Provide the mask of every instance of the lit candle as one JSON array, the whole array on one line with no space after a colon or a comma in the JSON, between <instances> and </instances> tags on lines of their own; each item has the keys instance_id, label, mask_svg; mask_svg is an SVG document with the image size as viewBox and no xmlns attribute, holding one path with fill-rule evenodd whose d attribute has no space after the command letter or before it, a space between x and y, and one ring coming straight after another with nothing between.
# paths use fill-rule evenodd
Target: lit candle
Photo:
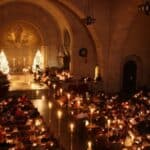
<instances>
[{"instance_id":1,"label":"lit candle","mask_svg":"<svg viewBox=\"0 0 150 150\"><path fill-rule=\"evenodd\" d=\"M110 137L109 133L110 123L111 125L111 120L109 118L107 121L108 133L107 131L108 142L109 140L109 135Z\"/></svg>"},{"instance_id":2,"label":"lit candle","mask_svg":"<svg viewBox=\"0 0 150 150\"><path fill-rule=\"evenodd\" d=\"M109 119L108 118L107 123L108 128L110 128L111 120Z\"/></svg>"},{"instance_id":3,"label":"lit candle","mask_svg":"<svg viewBox=\"0 0 150 150\"><path fill-rule=\"evenodd\" d=\"M70 100L71 96L69 92L67 95L67 99Z\"/></svg>"},{"instance_id":4,"label":"lit candle","mask_svg":"<svg viewBox=\"0 0 150 150\"><path fill-rule=\"evenodd\" d=\"M95 109L94 107L91 107L90 110L91 115L94 113Z\"/></svg>"},{"instance_id":5,"label":"lit candle","mask_svg":"<svg viewBox=\"0 0 150 150\"><path fill-rule=\"evenodd\" d=\"M63 104L63 103L60 99L59 104L62 108Z\"/></svg>"},{"instance_id":6,"label":"lit candle","mask_svg":"<svg viewBox=\"0 0 150 150\"><path fill-rule=\"evenodd\" d=\"M90 124L92 128L92 120L93 114L95 110L95 108L94 107L90 107Z\"/></svg>"},{"instance_id":7,"label":"lit candle","mask_svg":"<svg viewBox=\"0 0 150 150\"><path fill-rule=\"evenodd\" d=\"M49 102L48 105L50 111L49 112L49 123L51 123L51 110L53 105L52 102Z\"/></svg>"},{"instance_id":8,"label":"lit candle","mask_svg":"<svg viewBox=\"0 0 150 150\"><path fill-rule=\"evenodd\" d=\"M70 93L67 93L68 105L68 109L70 107L71 103L70 101L71 95Z\"/></svg>"},{"instance_id":9,"label":"lit candle","mask_svg":"<svg viewBox=\"0 0 150 150\"><path fill-rule=\"evenodd\" d=\"M77 101L78 108L80 108L80 104L81 104L80 100Z\"/></svg>"},{"instance_id":10,"label":"lit candle","mask_svg":"<svg viewBox=\"0 0 150 150\"><path fill-rule=\"evenodd\" d=\"M73 136L74 128L74 124L72 123L70 123L69 128L70 126L71 137L70 146L70 150L73 150L73 142L72 144L73 140Z\"/></svg>"},{"instance_id":11,"label":"lit candle","mask_svg":"<svg viewBox=\"0 0 150 150\"><path fill-rule=\"evenodd\" d=\"M74 123L70 123L70 128L71 134L74 130L74 126L75 127Z\"/></svg>"},{"instance_id":12,"label":"lit candle","mask_svg":"<svg viewBox=\"0 0 150 150\"><path fill-rule=\"evenodd\" d=\"M37 119L35 121L35 125L38 126L42 125L41 124L41 120Z\"/></svg>"},{"instance_id":13,"label":"lit candle","mask_svg":"<svg viewBox=\"0 0 150 150\"><path fill-rule=\"evenodd\" d=\"M85 122L85 123L86 128L89 124L89 121L87 119Z\"/></svg>"},{"instance_id":14,"label":"lit candle","mask_svg":"<svg viewBox=\"0 0 150 150\"><path fill-rule=\"evenodd\" d=\"M52 85L54 90L56 89L56 84L54 84Z\"/></svg>"},{"instance_id":15,"label":"lit candle","mask_svg":"<svg viewBox=\"0 0 150 150\"><path fill-rule=\"evenodd\" d=\"M60 95L62 96L63 89L61 87L60 90Z\"/></svg>"},{"instance_id":16,"label":"lit candle","mask_svg":"<svg viewBox=\"0 0 150 150\"><path fill-rule=\"evenodd\" d=\"M52 102L49 102L48 105L49 109L51 109L53 105L52 106Z\"/></svg>"},{"instance_id":17,"label":"lit candle","mask_svg":"<svg viewBox=\"0 0 150 150\"><path fill-rule=\"evenodd\" d=\"M60 134L61 130L60 127L61 129L61 124L62 112L63 111L59 110L57 111L58 123L58 137L60 138ZM59 140L60 140L61 139L59 139Z\"/></svg>"},{"instance_id":18,"label":"lit candle","mask_svg":"<svg viewBox=\"0 0 150 150\"><path fill-rule=\"evenodd\" d=\"M96 80L98 78L99 74L99 66L97 64L95 67L95 73L94 80Z\"/></svg>"},{"instance_id":19,"label":"lit candle","mask_svg":"<svg viewBox=\"0 0 150 150\"><path fill-rule=\"evenodd\" d=\"M61 119L62 115L62 111L60 109L59 111L58 109L57 114L58 119Z\"/></svg>"},{"instance_id":20,"label":"lit candle","mask_svg":"<svg viewBox=\"0 0 150 150\"><path fill-rule=\"evenodd\" d=\"M88 141L88 146L87 150L92 150L92 142L90 141Z\"/></svg>"}]
</instances>

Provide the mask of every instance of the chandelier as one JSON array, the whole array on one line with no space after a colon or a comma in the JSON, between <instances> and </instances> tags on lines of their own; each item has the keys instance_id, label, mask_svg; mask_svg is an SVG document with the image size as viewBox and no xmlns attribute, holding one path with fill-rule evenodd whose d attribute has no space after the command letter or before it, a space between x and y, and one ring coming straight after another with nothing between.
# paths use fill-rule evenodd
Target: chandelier
<instances>
[{"instance_id":1,"label":"chandelier","mask_svg":"<svg viewBox=\"0 0 150 150\"><path fill-rule=\"evenodd\" d=\"M84 24L89 25L93 24L93 22L94 24L96 20L94 16L94 10L93 5L94 7L93 2L93 0L83 0L83 6L84 4L83 8L84 6L84 12L85 18L83 20Z\"/></svg>"},{"instance_id":2,"label":"chandelier","mask_svg":"<svg viewBox=\"0 0 150 150\"><path fill-rule=\"evenodd\" d=\"M144 3L139 5L138 7L139 11L143 13L148 16L149 14L150 16L150 1L148 0L146 0Z\"/></svg>"}]
</instances>

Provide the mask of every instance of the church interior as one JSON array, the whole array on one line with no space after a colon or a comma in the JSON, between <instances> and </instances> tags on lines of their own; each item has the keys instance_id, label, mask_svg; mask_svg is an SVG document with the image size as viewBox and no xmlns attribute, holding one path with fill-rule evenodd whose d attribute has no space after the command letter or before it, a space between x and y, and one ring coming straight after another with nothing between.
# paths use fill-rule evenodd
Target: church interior
<instances>
[{"instance_id":1,"label":"church interior","mask_svg":"<svg viewBox=\"0 0 150 150\"><path fill-rule=\"evenodd\" d=\"M150 150L150 48L150 0L1 0L0 3L0 105L0 149L5 150L25 150L29 149L34 150Z\"/></svg>"}]
</instances>

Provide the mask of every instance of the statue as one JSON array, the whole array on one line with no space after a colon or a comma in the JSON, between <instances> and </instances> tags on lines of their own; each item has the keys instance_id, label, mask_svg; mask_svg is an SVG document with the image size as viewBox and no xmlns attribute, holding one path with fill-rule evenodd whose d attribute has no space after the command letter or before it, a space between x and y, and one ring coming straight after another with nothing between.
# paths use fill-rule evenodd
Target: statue
<instances>
[{"instance_id":1,"label":"statue","mask_svg":"<svg viewBox=\"0 0 150 150\"><path fill-rule=\"evenodd\" d=\"M65 70L69 70L70 60L70 55L68 51L64 51L63 62L63 69Z\"/></svg>"}]
</instances>

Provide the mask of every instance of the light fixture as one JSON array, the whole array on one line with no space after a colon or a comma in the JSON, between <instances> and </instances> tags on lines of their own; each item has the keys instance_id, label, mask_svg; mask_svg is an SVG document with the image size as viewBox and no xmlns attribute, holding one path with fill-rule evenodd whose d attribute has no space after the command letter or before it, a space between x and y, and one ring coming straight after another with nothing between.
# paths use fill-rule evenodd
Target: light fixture
<instances>
[{"instance_id":1,"label":"light fixture","mask_svg":"<svg viewBox=\"0 0 150 150\"><path fill-rule=\"evenodd\" d=\"M150 16L150 1L148 0L146 0L146 1L138 6L139 11L143 13L148 16L149 14Z\"/></svg>"},{"instance_id":2,"label":"light fixture","mask_svg":"<svg viewBox=\"0 0 150 150\"><path fill-rule=\"evenodd\" d=\"M83 20L84 24L89 25L93 24L93 22L94 24L96 20L94 16L93 0L85 0L87 1L83 0L84 4L84 8L85 18Z\"/></svg>"}]
</instances>

